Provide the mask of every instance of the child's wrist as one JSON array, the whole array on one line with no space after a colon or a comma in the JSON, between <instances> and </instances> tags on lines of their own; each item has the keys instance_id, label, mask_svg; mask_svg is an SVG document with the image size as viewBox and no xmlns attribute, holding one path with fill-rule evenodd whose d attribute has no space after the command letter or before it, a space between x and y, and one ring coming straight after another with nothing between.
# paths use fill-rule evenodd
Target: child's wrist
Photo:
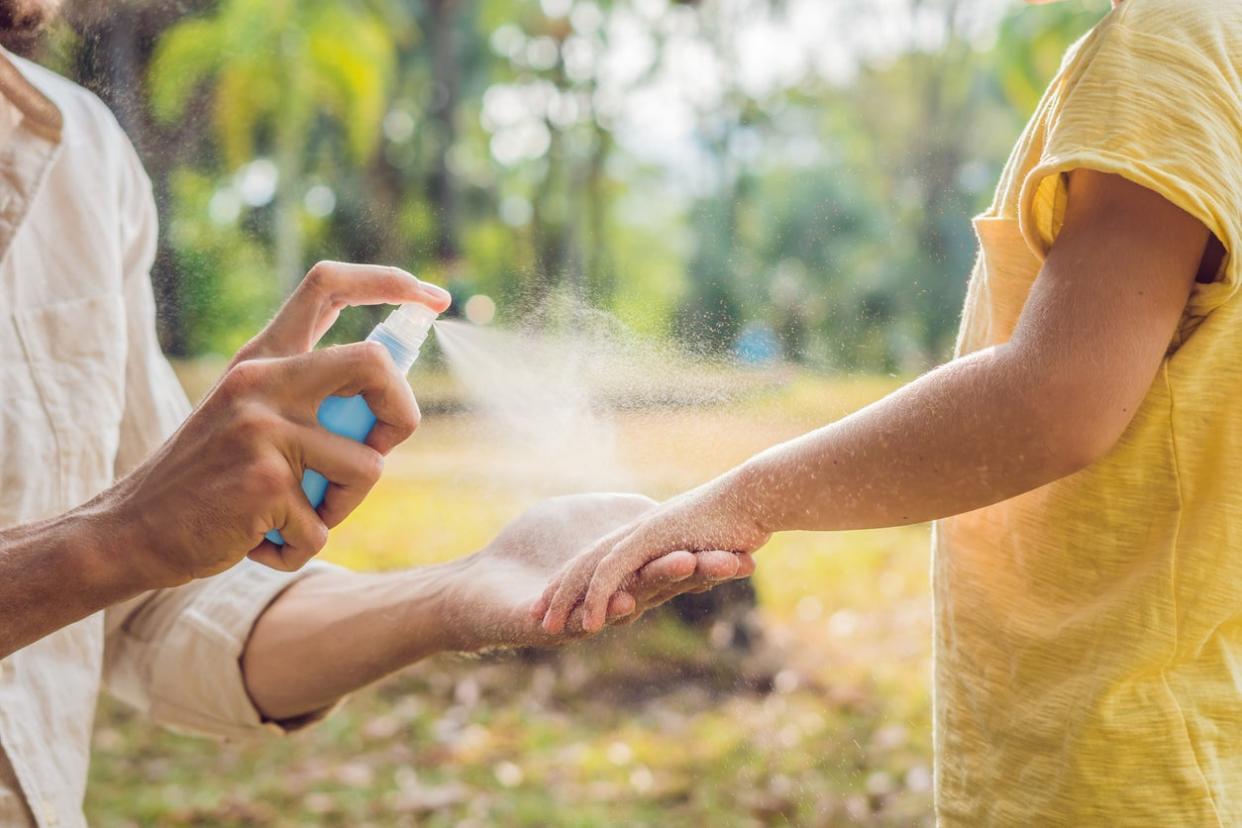
<instances>
[{"instance_id":1,"label":"child's wrist","mask_svg":"<svg viewBox=\"0 0 1242 828\"><path fill-rule=\"evenodd\" d=\"M775 515L768 505L764 492L764 472L752 461L735 468L718 479L714 494L717 508L724 514L730 515L733 521L744 525L763 535L770 535L781 530Z\"/></svg>"}]
</instances>

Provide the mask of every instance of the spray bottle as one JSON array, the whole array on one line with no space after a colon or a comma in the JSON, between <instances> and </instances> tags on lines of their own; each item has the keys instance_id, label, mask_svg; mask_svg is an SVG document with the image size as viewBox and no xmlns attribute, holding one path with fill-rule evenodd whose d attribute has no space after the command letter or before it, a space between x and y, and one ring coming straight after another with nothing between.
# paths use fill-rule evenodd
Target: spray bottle
<instances>
[{"instance_id":1,"label":"spray bottle","mask_svg":"<svg viewBox=\"0 0 1242 828\"><path fill-rule=\"evenodd\" d=\"M409 303L400 306L371 332L366 341L380 342L386 348L402 374L408 373L414 364L438 314L428 306L418 303ZM330 432L361 442L367 438L376 423L376 418L361 395L344 398L330 395L323 401L317 411L317 418L320 424ZM311 469L306 469L302 481L302 488L312 507L317 508L323 501L329 482L323 475ZM272 529L264 537L278 545L283 545L285 541L277 529Z\"/></svg>"}]
</instances>

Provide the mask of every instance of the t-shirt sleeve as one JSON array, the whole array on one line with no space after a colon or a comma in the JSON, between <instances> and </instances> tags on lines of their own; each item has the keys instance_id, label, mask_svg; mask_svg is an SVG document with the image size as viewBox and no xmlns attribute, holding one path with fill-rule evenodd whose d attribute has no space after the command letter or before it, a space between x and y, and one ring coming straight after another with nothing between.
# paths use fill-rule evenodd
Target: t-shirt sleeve
<instances>
[{"instance_id":1,"label":"t-shirt sleeve","mask_svg":"<svg viewBox=\"0 0 1242 828\"><path fill-rule=\"evenodd\" d=\"M1236 255L1242 240L1242 85L1233 56L1236 32L1202 0L1127 0L1084 46L1083 60L1066 78L1045 122L1040 162L1028 173L1020 191L1019 218L1024 238L1037 255L1045 256L1059 232L1065 209L1067 173L1075 169L1086 168L1122 176L1157 193L1199 219L1223 244L1228 256L1216 283L1196 285L1188 310L1193 314L1206 314L1232 296L1242 281L1242 260Z\"/></svg>"}]
</instances>

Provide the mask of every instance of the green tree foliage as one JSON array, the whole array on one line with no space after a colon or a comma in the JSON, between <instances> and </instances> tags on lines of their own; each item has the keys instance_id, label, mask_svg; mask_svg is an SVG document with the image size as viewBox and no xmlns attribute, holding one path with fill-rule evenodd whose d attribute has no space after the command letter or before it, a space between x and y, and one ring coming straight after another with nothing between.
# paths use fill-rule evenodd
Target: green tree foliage
<instances>
[{"instance_id":1,"label":"green tree foliage","mask_svg":"<svg viewBox=\"0 0 1242 828\"><path fill-rule=\"evenodd\" d=\"M225 0L211 15L186 19L163 35L150 68L150 105L157 119L168 123L183 117L194 95L209 82L214 130L226 168L234 170L253 157L259 145L276 158L275 243L276 270L286 291L296 283L304 267L298 202L316 118L329 118L339 126L352 161L365 164L374 149L387 105L397 46L384 17L361 3L344 0Z\"/></svg>"},{"instance_id":2,"label":"green tree foliage","mask_svg":"<svg viewBox=\"0 0 1242 828\"><path fill-rule=\"evenodd\" d=\"M158 275L180 353L226 352L266 316L311 260L325 257L397 264L449 285L461 301L480 291L496 298L503 318L556 294L597 305L650 336L675 336L698 349L727 354L743 331L769 331L786 358L829 370L912 370L944 357L950 348L975 244L969 218L986 205L1003 160L1065 48L1107 10L1106 0L1033 7L1015 3L1000 20L988 22L984 0L912 0L886 5L891 30L911 33L878 48L867 33L879 11L860 0L700 0L200 0L179 11L161 3L134 0L124 8L141 35L127 38L104 14L75 15L79 33L55 42L56 65L105 92L127 76L147 79L123 95L127 128L143 129L168 239ZM817 5L823 38L797 41L790 21ZM378 311L343 316L337 337L356 338ZM790 43L755 41L764 30L779 31ZM757 83L754 63L780 68Z\"/></svg>"}]
</instances>

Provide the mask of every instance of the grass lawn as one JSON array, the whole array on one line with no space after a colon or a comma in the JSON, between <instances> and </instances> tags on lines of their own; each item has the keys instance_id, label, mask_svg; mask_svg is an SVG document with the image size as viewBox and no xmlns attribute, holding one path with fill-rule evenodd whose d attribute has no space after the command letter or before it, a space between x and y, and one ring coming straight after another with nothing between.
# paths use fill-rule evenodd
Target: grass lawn
<instances>
[{"instance_id":1,"label":"grass lawn","mask_svg":"<svg viewBox=\"0 0 1242 828\"><path fill-rule=\"evenodd\" d=\"M158 731L110 700L100 708L87 810L92 825L265 825L590 826L897 825L930 824L930 631L927 529L779 536L759 555L755 645L745 653L727 645L722 624L692 631L667 612L563 651L430 660L355 696L338 714L316 728L281 740L226 746ZM562 468L544 450L499 440L485 417L446 413L453 393L434 377L423 377L420 389L428 414L418 435L390 459L385 478L365 504L334 534L325 557L356 568L389 569L446 560L476 548L525 506L544 496L600 486L666 496L722 470L757 449L853 410L895 387L896 380L791 378L720 406L636 409L617 415L606 462L596 469Z\"/></svg>"}]
</instances>

